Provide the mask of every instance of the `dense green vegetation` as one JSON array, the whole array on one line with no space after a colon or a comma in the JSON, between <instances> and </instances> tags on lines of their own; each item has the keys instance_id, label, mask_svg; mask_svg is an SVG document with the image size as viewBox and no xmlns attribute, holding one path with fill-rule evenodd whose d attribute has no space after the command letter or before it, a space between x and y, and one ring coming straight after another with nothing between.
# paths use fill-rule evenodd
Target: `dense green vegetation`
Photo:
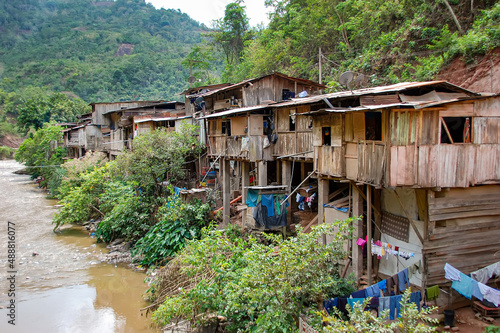
<instances>
[{"instance_id":1,"label":"dense green vegetation","mask_svg":"<svg viewBox=\"0 0 500 333\"><path fill-rule=\"evenodd\" d=\"M9 92L16 91L28 86L46 87L54 91L69 91L88 102L96 102L137 99L178 99L181 91L186 88L189 69L182 66L181 62L192 46L200 42L203 27L183 13L173 10L155 9L152 5L140 0L97 1L87 0L58 0L46 1L30 0L16 1L0 0L0 9L0 88Z\"/></svg>"},{"instance_id":2,"label":"dense green vegetation","mask_svg":"<svg viewBox=\"0 0 500 333\"><path fill-rule=\"evenodd\" d=\"M329 316L318 308L323 300L351 293L354 289L354 280L339 277L339 264L347 257L342 245L352 237L352 223L355 218L328 224L322 224L312 228L312 233L304 234L300 228L295 236L285 239L278 235L264 234L265 243L251 236L243 234L237 226L230 226L224 230L205 228L201 239L189 242L176 258L158 272L150 290L151 297L158 307L153 313L153 320L162 325L178 320L188 320L195 324L202 325L219 319L226 323L225 328L227 332L296 332L300 315L310 317L309 322L320 332L431 332L435 330L427 324L438 322L426 316L437 309L431 308L419 312L415 304L409 304L410 289L406 291L401 302L401 317L391 323L383 319L387 316L376 317L359 305L350 310L350 318L346 319L339 313ZM332 242L325 246L318 240L325 234L331 236Z\"/></svg>"},{"instance_id":3,"label":"dense green vegetation","mask_svg":"<svg viewBox=\"0 0 500 333\"><path fill-rule=\"evenodd\" d=\"M47 188L53 196L59 199L62 207L54 219L55 229L64 224L81 224L92 219L99 221L95 233L98 240L108 242L118 238L137 243L134 254L143 264L152 265L159 264L183 247L187 239L199 238L201 228L207 225L208 217L212 210L212 202L203 203L199 201L181 202L174 192L173 185L165 186L165 180L174 184L182 184L186 179L186 170L201 154L204 147L196 139L194 135L197 131L197 127L184 122L176 132L157 131L142 135L134 140L134 150L125 152L110 163L103 153L88 153L84 158L65 161L66 149L58 144L62 137L61 127L51 123L34 132L33 137L24 141L16 155L16 160L30 166L27 169L33 177L42 177L40 185Z\"/></svg>"},{"instance_id":4,"label":"dense green vegetation","mask_svg":"<svg viewBox=\"0 0 500 333\"><path fill-rule=\"evenodd\" d=\"M259 241L254 237L242 234L238 226L231 226L225 230L218 230L211 228L204 229L202 238L198 241L189 241L187 247L178 255L176 259L160 271L151 290L153 298L159 306L152 316L158 324L167 324L173 320L186 319L195 322L206 322L215 315L226 318L229 324L226 328L231 332L294 332L299 315L310 307L317 309L317 304L322 302L323 297L346 294L354 290L352 281L341 279L338 273L340 261L346 257L342 244L349 238L352 220L330 224L322 224L308 234L299 232L296 236L284 240L281 235L264 234L266 242ZM324 234L332 236L332 243L325 246L317 240ZM192 280L189 284L183 283L183 289L172 288L172 285L187 280ZM179 269L172 268L180 265Z\"/></svg>"},{"instance_id":5,"label":"dense green vegetation","mask_svg":"<svg viewBox=\"0 0 500 333\"><path fill-rule=\"evenodd\" d=\"M245 15L235 15L243 4L231 4L226 7L225 17L218 21L218 30L212 33L212 46L226 54L226 67L223 74L223 80L235 81L267 74L274 70L294 76L315 80L319 79L319 50L321 47L322 79L333 89L346 89L338 85L338 76L347 69L362 74L367 78L364 84L369 86L416 80L430 80L456 56L465 56L469 62L476 56L484 54L500 44L500 4L493 0L474 1L454 0L427 1L423 0L344 0L319 1L315 0L267 0L266 4L271 8L271 20L268 28L255 31L247 28ZM239 54L241 58L234 60L233 54Z\"/></svg>"},{"instance_id":6,"label":"dense green vegetation","mask_svg":"<svg viewBox=\"0 0 500 333\"><path fill-rule=\"evenodd\" d=\"M54 185L60 182L59 166L64 162L63 158L67 156L67 152L65 148L57 144L62 140L63 134L60 127L52 123L46 123L43 127L36 131L31 137L26 139L21 145L15 156L16 161L23 163L27 166L27 171L31 174L33 178L42 177L41 186L52 188L58 187Z\"/></svg>"}]
</instances>

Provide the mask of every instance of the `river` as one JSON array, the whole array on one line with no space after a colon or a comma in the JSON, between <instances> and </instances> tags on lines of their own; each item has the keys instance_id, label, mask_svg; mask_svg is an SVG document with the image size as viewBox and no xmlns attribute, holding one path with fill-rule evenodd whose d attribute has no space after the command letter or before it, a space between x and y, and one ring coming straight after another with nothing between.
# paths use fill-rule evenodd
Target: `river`
<instances>
[{"instance_id":1,"label":"river","mask_svg":"<svg viewBox=\"0 0 500 333\"><path fill-rule=\"evenodd\" d=\"M144 283L145 273L137 272L125 266L102 263L97 259L100 254L108 252L104 244L98 244L80 227L64 227L60 233L52 233L52 218L55 211L55 201L46 199L46 193L35 185L29 176L13 174L17 170L23 167L13 160L0 161L0 332L72 332L97 332L101 333L114 332L160 332L151 327L151 319L141 315L139 310L148 305L141 296L148 286ZM15 245L15 262L8 262L9 234Z\"/></svg>"}]
</instances>

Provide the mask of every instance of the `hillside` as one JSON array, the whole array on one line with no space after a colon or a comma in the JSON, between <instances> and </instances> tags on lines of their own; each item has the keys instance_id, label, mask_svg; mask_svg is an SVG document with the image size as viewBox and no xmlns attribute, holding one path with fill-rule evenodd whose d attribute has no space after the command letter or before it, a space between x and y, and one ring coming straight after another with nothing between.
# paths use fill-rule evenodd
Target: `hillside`
<instances>
[{"instance_id":1,"label":"hillside","mask_svg":"<svg viewBox=\"0 0 500 333\"><path fill-rule=\"evenodd\" d=\"M181 62L193 46L201 42L202 27L186 14L173 10L157 9L141 0L96 1L86 0L0 0L0 89L10 92L20 90L28 86L45 87L51 90L71 93L89 102L98 102L133 99L179 99L178 93L186 87L189 70L182 66Z\"/></svg>"},{"instance_id":2,"label":"hillside","mask_svg":"<svg viewBox=\"0 0 500 333\"><path fill-rule=\"evenodd\" d=\"M414 0L331 0L327 1L309 0L278 0L268 1L271 11L269 27L257 32L254 38L246 42L239 62L225 72L230 73L230 82L249 76L258 76L276 70L287 74L317 81L320 79L319 70L321 64L322 82L328 84L331 90L345 89L338 81L340 74L347 70L364 75L363 86L374 86L407 81L420 81L436 79L440 73L454 71L452 63L459 60L468 68L483 68L476 63L484 56L500 45L500 2L493 0L444 0L436 1ZM468 70L466 76L476 75Z\"/></svg>"}]
</instances>

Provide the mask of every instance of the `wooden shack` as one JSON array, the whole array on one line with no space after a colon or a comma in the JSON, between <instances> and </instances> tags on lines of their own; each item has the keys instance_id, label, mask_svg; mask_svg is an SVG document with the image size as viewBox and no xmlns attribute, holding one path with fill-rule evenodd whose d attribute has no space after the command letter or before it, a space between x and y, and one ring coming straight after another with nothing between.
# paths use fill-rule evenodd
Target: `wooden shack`
<instances>
[{"instance_id":1,"label":"wooden shack","mask_svg":"<svg viewBox=\"0 0 500 333\"><path fill-rule=\"evenodd\" d=\"M380 240L414 255L406 260L396 257L387 259L370 256L364 265L362 249L353 242L351 249L353 260L352 270L359 277L364 275L371 281L371 275L363 272L373 272L383 276L390 276L415 263L422 263L422 271L412 276L411 283L424 288L437 284L448 287L448 281L444 279L444 264L447 262L466 274L498 261L496 251L499 237L500 211L493 198L500 195L500 97L480 95L442 81L409 83L324 95L330 105L324 109L303 114L313 118L314 167L318 174L319 205L328 203L328 195L335 191L337 184L350 183L349 211L352 216L364 215L364 220L356 224L356 237Z\"/></svg>"},{"instance_id":2,"label":"wooden shack","mask_svg":"<svg viewBox=\"0 0 500 333\"><path fill-rule=\"evenodd\" d=\"M300 119L296 128L289 129L290 109L284 110L280 116L273 111L274 103L290 100L300 93L304 95L318 95L325 86L308 80L290 77L280 73L274 73L259 78L246 80L236 84L209 87L186 94L186 105L190 104L196 114L200 115L202 129L200 136L207 136L208 157L214 160L220 160L224 189L224 216L229 222L229 203L231 199L230 189L241 191L245 199L244 188L249 185L249 171L257 168L258 186L266 186L270 183L283 183L279 176L281 172L276 162L276 157L289 152L295 154L297 150L309 146L308 141L311 137L311 128ZM237 162L237 174L230 176L230 161ZM280 121L287 124L281 131L276 128L278 117L284 118ZM283 145L292 135L294 140L294 146ZM296 140L297 132L300 138Z\"/></svg>"},{"instance_id":3,"label":"wooden shack","mask_svg":"<svg viewBox=\"0 0 500 333\"><path fill-rule=\"evenodd\" d=\"M149 116L154 117L158 114L168 112L177 115L184 112L184 103L175 101L168 102L166 101L136 101L132 102L108 103L102 103L94 105L93 120L97 122L108 141L103 143L104 149L112 159L123 150L131 148L133 139L138 132L139 128L139 124L134 124L134 117ZM142 126L141 131L144 131L150 127Z\"/></svg>"}]
</instances>

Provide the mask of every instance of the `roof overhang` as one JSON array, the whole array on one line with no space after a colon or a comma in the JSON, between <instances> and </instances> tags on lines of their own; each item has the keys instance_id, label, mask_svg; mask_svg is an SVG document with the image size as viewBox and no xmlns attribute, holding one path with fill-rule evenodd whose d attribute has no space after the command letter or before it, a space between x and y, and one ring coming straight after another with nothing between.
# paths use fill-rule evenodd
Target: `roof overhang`
<instances>
[{"instance_id":1,"label":"roof overhang","mask_svg":"<svg viewBox=\"0 0 500 333\"><path fill-rule=\"evenodd\" d=\"M215 118L230 116L251 111L259 110L263 110L271 107L269 106L271 105L256 105L258 106L245 107L233 109L228 110L211 114L199 117L204 119Z\"/></svg>"}]
</instances>

